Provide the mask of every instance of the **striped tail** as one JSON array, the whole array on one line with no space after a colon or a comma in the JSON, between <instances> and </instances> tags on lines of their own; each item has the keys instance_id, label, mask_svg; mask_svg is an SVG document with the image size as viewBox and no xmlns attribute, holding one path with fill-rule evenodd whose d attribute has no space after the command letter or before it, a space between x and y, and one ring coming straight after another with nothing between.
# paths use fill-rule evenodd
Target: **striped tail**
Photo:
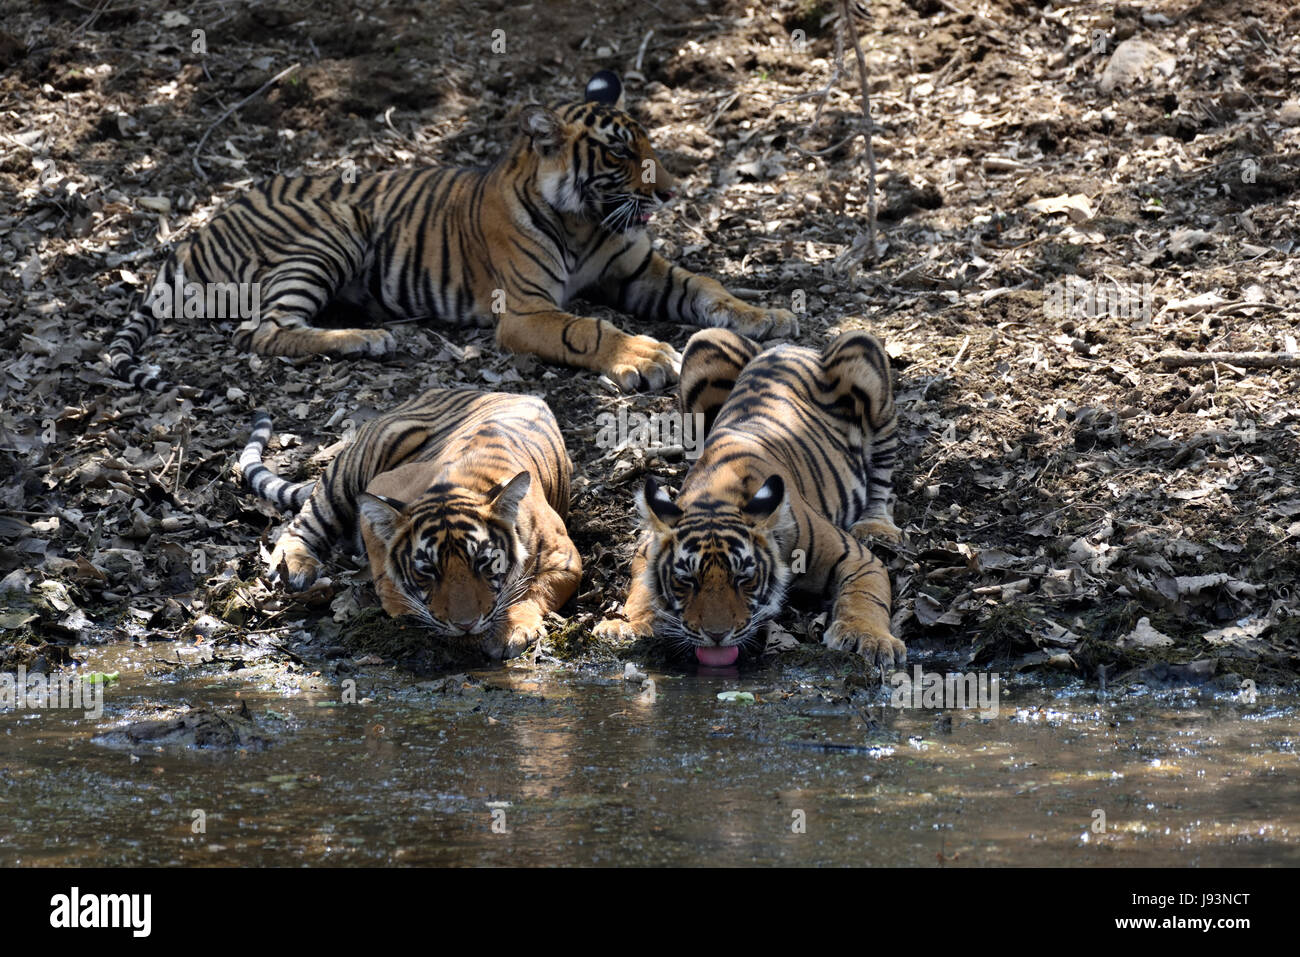
<instances>
[{"instance_id":1,"label":"striped tail","mask_svg":"<svg viewBox=\"0 0 1300 957\"><path fill-rule=\"evenodd\" d=\"M184 288L184 270L172 255L162 266L148 293L134 310L132 315L114 334L104 358L113 377L142 390L161 392L183 389L205 399L213 398L214 394L208 391L177 384L160 378L156 369L140 361L137 357L142 345L157 332L158 321L153 309L154 303L161 296L171 296L173 283L179 283Z\"/></svg>"},{"instance_id":2,"label":"striped tail","mask_svg":"<svg viewBox=\"0 0 1300 957\"><path fill-rule=\"evenodd\" d=\"M262 457L272 431L272 420L266 412L255 412L251 435L239 459L239 467L246 485L259 497L273 504L283 511L297 512L309 498L316 483L312 481L292 483L281 478L262 463Z\"/></svg>"}]
</instances>

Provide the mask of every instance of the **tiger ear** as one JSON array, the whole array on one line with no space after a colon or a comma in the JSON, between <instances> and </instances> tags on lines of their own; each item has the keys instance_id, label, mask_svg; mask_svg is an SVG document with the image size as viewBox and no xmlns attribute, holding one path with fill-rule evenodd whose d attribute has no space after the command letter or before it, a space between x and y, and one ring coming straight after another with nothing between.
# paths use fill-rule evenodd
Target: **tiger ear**
<instances>
[{"instance_id":1,"label":"tiger ear","mask_svg":"<svg viewBox=\"0 0 1300 957\"><path fill-rule=\"evenodd\" d=\"M621 107L623 99L623 86L618 76L609 70L601 70L592 76L586 87L584 98L586 102L594 102L617 108Z\"/></svg>"},{"instance_id":2,"label":"tiger ear","mask_svg":"<svg viewBox=\"0 0 1300 957\"><path fill-rule=\"evenodd\" d=\"M406 503L384 496L363 492L358 499L358 511L360 517L373 533L385 546L393 539L402 513L406 507ZM363 532L367 529L363 523Z\"/></svg>"},{"instance_id":3,"label":"tiger ear","mask_svg":"<svg viewBox=\"0 0 1300 957\"><path fill-rule=\"evenodd\" d=\"M511 524L515 523L519 505L531 486L532 475L526 471L521 471L502 487L493 498L490 504L492 511L504 520Z\"/></svg>"},{"instance_id":4,"label":"tiger ear","mask_svg":"<svg viewBox=\"0 0 1300 957\"><path fill-rule=\"evenodd\" d=\"M786 501L784 481L780 475L771 475L742 508L743 514L751 519L756 528L765 529L773 527L779 523L784 516Z\"/></svg>"},{"instance_id":5,"label":"tiger ear","mask_svg":"<svg viewBox=\"0 0 1300 957\"><path fill-rule=\"evenodd\" d=\"M562 138L563 122L557 114L543 106L533 104L522 107L519 116L519 125L522 132L529 137L534 148L543 153L553 152L560 144Z\"/></svg>"},{"instance_id":6,"label":"tiger ear","mask_svg":"<svg viewBox=\"0 0 1300 957\"><path fill-rule=\"evenodd\" d=\"M642 509L643 513L655 530L661 533L668 533L684 513L677 505L673 503L666 492L653 476L649 476L644 487Z\"/></svg>"}]
</instances>

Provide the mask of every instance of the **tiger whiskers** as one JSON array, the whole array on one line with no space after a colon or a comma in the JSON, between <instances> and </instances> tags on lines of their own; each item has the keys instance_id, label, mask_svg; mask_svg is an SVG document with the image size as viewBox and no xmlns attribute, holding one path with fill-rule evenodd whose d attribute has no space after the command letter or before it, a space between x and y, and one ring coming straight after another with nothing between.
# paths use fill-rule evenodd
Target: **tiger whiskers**
<instances>
[{"instance_id":1,"label":"tiger whiskers","mask_svg":"<svg viewBox=\"0 0 1300 957\"><path fill-rule=\"evenodd\" d=\"M622 231L626 225L626 221L635 213L635 204L630 201L625 201L618 206L601 221L601 225L616 231Z\"/></svg>"},{"instance_id":2,"label":"tiger whiskers","mask_svg":"<svg viewBox=\"0 0 1300 957\"><path fill-rule=\"evenodd\" d=\"M435 617L424 602L401 587L395 588L395 595L403 611L441 638L456 640L495 635L500 629L511 607L526 596L534 581L533 576L524 574L522 566L516 565L507 576L495 599L491 611L480 619L478 629L467 635Z\"/></svg>"},{"instance_id":3,"label":"tiger whiskers","mask_svg":"<svg viewBox=\"0 0 1300 957\"><path fill-rule=\"evenodd\" d=\"M755 617L743 628L739 631L733 644L741 646L751 645L756 646L760 643L760 639L770 623L771 619Z\"/></svg>"},{"instance_id":4,"label":"tiger whiskers","mask_svg":"<svg viewBox=\"0 0 1300 957\"><path fill-rule=\"evenodd\" d=\"M685 625L681 618L661 610L656 615L656 631L668 644L671 650L679 652L691 651L698 643L696 636Z\"/></svg>"},{"instance_id":5,"label":"tiger whiskers","mask_svg":"<svg viewBox=\"0 0 1300 957\"><path fill-rule=\"evenodd\" d=\"M686 652L703 645L699 636L685 625L681 618L661 610L656 613L656 633L668 643L670 649L675 652ZM752 617L748 623L734 634L733 639L726 646L759 647L763 633L772 620L772 615L763 615L764 609Z\"/></svg>"},{"instance_id":6,"label":"tiger whiskers","mask_svg":"<svg viewBox=\"0 0 1300 957\"><path fill-rule=\"evenodd\" d=\"M492 610L485 620L482 632L489 635L497 633L510 608L526 596L535 580L533 576L524 574L522 566L516 564L508 574L496 598Z\"/></svg>"},{"instance_id":7,"label":"tiger whiskers","mask_svg":"<svg viewBox=\"0 0 1300 957\"><path fill-rule=\"evenodd\" d=\"M401 607L410 615L416 618L418 622L443 637L449 636L453 633L449 627L435 618L424 603L415 599L400 587L395 591Z\"/></svg>"},{"instance_id":8,"label":"tiger whiskers","mask_svg":"<svg viewBox=\"0 0 1300 957\"><path fill-rule=\"evenodd\" d=\"M605 202L618 202L617 206L601 220L601 226L617 231L625 231L632 222L633 218L639 215L643 209L649 206L644 197L633 193L619 193L606 197Z\"/></svg>"}]
</instances>

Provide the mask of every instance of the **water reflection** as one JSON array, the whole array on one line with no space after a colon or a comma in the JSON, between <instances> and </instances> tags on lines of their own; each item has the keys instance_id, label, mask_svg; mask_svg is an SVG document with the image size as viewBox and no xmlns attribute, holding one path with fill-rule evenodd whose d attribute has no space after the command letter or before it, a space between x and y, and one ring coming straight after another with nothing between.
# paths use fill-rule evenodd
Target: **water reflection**
<instances>
[{"instance_id":1,"label":"water reflection","mask_svg":"<svg viewBox=\"0 0 1300 957\"><path fill-rule=\"evenodd\" d=\"M333 682L320 678L318 690L289 690L271 674L197 672L157 665L157 647L109 646L82 650L89 670L120 673L97 723L63 711L0 713L0 864L714 864L945 865L1202 865L1300 864L1300 772L1296 751L1297 698L1261 691L1256 704L1194 691L1105 697L1083 687L1008 686L1000 717L984 721L972 712L903 711L823 693L815 675L802 682L772 671L653 673L653 690L608 673L503 669L470 676L458 685L418 681L381 669L357 679L364 704L339 707ZM241 700L273 744L264 750L228 751L130 745L119 739L127 724L187 705L237 711ZM726 689L754 692L754 704L719 702Z\"/></svg>"}]
</instances>

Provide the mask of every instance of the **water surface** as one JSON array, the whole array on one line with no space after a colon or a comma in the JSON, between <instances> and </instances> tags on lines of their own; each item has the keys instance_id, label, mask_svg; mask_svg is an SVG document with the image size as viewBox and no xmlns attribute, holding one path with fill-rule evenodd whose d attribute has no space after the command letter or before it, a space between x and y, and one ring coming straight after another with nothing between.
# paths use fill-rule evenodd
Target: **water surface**
<instances>
[{"instance_id":1,"label":"water surface","mask_svg":"<svg viewBox=\"0 0 1300 957\"><path fill-rule=\"evenodd\" d=\"M1004 682L998 717L985 720L972 711L895 710L884 694L847 696L841 680L771 668L733 674L653 673L654 695L622 679L619 667L508 667L426 682L379 666L349 676L260 666L256 659L196 667L209 648L119 643L75 650L89 671L118 672L98 721L67 711L0 713L0 865L295 865L299 864L608 865L1265 865L1300 865L1300 775L1296 696L1261 689L1253 703L1208 689L1099 695L1095 688ZM229 749L131 743L123 732L131 723L198 707L236 713L243 702L268 747ZM754 704L722 703L716 695L733 689L755 693ZM353 676L360 704L340 704L340 681Z\"/></svg>"}]
</instances>

